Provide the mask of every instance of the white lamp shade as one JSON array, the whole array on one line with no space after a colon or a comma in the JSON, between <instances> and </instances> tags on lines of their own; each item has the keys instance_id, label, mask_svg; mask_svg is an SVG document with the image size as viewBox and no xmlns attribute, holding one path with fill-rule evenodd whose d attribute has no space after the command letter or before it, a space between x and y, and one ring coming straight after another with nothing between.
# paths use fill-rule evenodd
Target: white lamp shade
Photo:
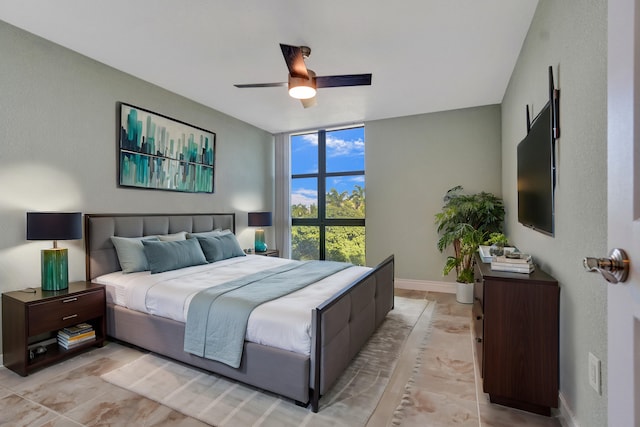
<instances>
[{"instance_id":1,"label":"white lamp shade","mask_svg":"<svg viewBox=\"0 0 640 427\"><path fill-rule=\"evenodd\" d=\"M307 79L299 77L295 77L290 75L289 78L289 95L294 98L299 99L306 99L313 98L316 94L316 85L315 80L310 74L310 78Z\"/></svg>"}]
</instances>

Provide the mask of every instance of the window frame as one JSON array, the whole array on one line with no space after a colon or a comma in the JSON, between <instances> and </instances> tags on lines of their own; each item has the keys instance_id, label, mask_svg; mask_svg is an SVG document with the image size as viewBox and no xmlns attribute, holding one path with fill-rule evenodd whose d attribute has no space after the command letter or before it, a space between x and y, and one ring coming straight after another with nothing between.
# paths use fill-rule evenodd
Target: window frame
<instances>
[{"instance_id":1,"label":"window frame","mask_svg":"<svg viewBox=\"0 0 640 427\"><path fill-rule=\"evenodd\" d=\"M362 127L364 131L364 124L332 129L321 129L316 131L302 132L290 135L290 138L301 135L317 133L318 137L318 171L315 173L291 174L291 180L305 178L314 178L317 180L318 204L318 218L297 218L291 217L291 226L315 226L319 227L319 260L326 260L326 228L333 226L357 226L366 227L366 212L364 218L326 218L326 199L327 191L326 186L327 178L335 177L356 176L365 176L365 195L366 193L366 179L365 170L346 171L338 172L327 172L326 154L327 154L326 140L327 132L358 128ZM365 200L365 213L366 211L366 198Z\"/></svg>"}]
</instances>

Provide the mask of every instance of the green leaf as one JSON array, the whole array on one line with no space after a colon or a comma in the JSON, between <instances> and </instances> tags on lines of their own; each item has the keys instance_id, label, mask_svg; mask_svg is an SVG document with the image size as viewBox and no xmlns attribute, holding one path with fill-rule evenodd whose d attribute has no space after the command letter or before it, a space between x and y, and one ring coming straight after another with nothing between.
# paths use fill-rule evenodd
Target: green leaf
<instances>
[{"instance_id":1,"label":"green leaf","mask_svg":"<svg viewBox=\"0 0 640 427\"><path fill-rule=\"evenodd\" d=\"M448 248L453 246L456 257L449 257L442 272L446 275L455 269L457 274L458 281L468 280L473 281L473 257L479 245L483 243L487 235L491 233L502 233L505 212L502 199L490 193L484 192L473 194L463 194L463 187L458 185L448 190L443 199L444 204L440 212L434 214L437 233L441 236L437 242L437 247L440 252L444 252Z\"/></svg>"}]
</instances>

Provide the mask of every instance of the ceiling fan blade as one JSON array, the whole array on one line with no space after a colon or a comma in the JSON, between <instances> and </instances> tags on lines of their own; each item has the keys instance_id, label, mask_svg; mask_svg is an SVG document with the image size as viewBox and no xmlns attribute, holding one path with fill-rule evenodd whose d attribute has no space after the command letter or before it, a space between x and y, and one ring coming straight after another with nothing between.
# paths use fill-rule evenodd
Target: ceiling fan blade
<instances>
[{"instance_id":1,"label":"ceiling fan blade","mask_svg":"<svg viewBox=\"0 0 640 427\"><path fill-rule=\"evenodd\" d=\"M350 75L319 76L316 77L316 82L317 88L340 87L350 86L354 86L371 85L372 74L354 74Z\"/></svg>"},{"instance_id":2,"label":"ceiling fan blade","mask_svg":"<svg viewBox=\"0 0 640 427\"><path fill-rule=\"evenodd\" d=\"M300 100L304 108L309 108L317 105L317 99L314 95L314 97L306 99L302 99Z\"/></svg>"},{"instance_id":3,"label":"ceiling fan blade","mask_svg":"<svg viewBox=\"0 0 640 427\"><path fill-rule=\"evenodd\" d=\"M274 87L280 87L287 86L287 83L283 82L280 82L276 83L267 83L245 84L236 84L233 86L240 88L253 88Z\"/></svg>"},{"instance_id":4,"label":"ceiling fan blade","mask_svg":"<svg viewBox=\"0 0 640 427\"><path fill-rule=\"evenodd\" d=\"M294 77L298 77L308 79L309 77L302 53L301 47L280 44L281 50L290 73Z\"/></svg>"}]
</instances>

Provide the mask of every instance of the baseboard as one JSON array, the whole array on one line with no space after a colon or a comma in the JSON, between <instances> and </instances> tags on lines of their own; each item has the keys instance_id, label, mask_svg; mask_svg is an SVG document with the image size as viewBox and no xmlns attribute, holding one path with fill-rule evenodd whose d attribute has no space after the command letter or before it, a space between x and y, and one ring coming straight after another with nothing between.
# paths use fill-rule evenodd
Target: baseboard
<instances>
[{"instance_id":1,"label":"baseboard","mask_svg":"<svg viewBox=\"0 0 640 427\"><path fill-rule=\"evenodd\" d=\"M449 293L456 294L456 288L455 283L434 281L417 280L409 279L403 279L395 278L395 287L400 289L415 290L431 292Z\"/></svg>"},{"instance_id":2,"label":"baseboard","mask_svg":"<svg viewBox=\"0 0 640 427\"><path fill-rule=\"evenodd\" d=\"M558 409L560 413L559 420L563 427L579 427L579 424L577 422L562 393L559 393L559 407Z\"/></svg>"}]
</instances>

